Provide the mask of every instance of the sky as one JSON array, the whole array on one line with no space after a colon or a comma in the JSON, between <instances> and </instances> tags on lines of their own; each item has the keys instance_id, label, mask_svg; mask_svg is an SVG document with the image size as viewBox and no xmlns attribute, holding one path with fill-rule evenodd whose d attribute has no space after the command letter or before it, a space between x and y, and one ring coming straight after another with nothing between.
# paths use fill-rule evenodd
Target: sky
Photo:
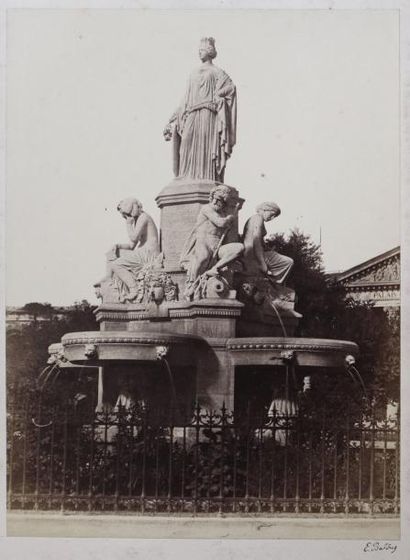
<instances>
[{"instance_id":1,"label":"sky","mask_svg":"<svg viewBox=\"0 0 410 560\"><path fill-rule=\"evenodd\" d=\"M299 228L321 246L327 271L342 271L400 244L399 199L399 68L398 17L395 11L247 11L45 10L9 11L7 24L6 219L6 304L21 305L32 300L66 306L85 298L97 304L92 284L104 274L106 252L114 243L127 241L124 223L115 208L122 198L135 195L159 225L159 213L154 198L172 179L171 145L161 137L165 124L182 99L189 73L198 65L198 40L203 36L215 36L218 55L214 63L226 70L238 88L238 140L227 166L224 182L237 188L246 202L240 214L240 228L261 201L276 201L283 214L267 226L269 233Z\"/></svg>"}]
</instances>

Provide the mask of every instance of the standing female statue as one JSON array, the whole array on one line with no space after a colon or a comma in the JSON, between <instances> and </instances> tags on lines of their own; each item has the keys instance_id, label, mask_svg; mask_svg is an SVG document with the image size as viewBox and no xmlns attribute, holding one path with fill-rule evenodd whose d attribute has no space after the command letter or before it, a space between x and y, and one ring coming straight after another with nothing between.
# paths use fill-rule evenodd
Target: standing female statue
<instances>
[{"instance_id":1,"label":"standing female statue","mask_svg":"<svg viewBox=\"0 0 410 560\"><path fill-rule=\"evenodd\" d=\"M202 63L190 76L184 100L180 106L170 119L164 131L165 140L170 140L173 136L174 146L174 173L177 178L182 178L223 182L226 162L230 156L236 141L236 88L227 74L221 69L213 65L212 60L217 56L214 38L208 37L201 40L199 50L199 56Z\"/></svg>"}]
</instances>

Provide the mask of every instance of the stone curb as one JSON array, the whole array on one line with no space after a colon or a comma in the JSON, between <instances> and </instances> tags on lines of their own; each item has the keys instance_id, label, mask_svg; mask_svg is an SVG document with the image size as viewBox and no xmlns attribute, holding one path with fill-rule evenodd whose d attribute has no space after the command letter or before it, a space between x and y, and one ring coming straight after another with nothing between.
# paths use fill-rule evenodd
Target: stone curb
<instances>
[{"instance_id":1,"label":"stone curb","mask_svg":"<svg viewBox=\"0 0 410 560\"><path fill-rule=\"evenodd\" d=\"M96 514L77 514L18 512L8 512L7 517L7 536L12 537L70 537L167 539L178 538L215 539L326 539L395 540L400 538L400 518L388 516L372 517L293 517L190 517L151 516Z\"/></svg>"}]
</instances>

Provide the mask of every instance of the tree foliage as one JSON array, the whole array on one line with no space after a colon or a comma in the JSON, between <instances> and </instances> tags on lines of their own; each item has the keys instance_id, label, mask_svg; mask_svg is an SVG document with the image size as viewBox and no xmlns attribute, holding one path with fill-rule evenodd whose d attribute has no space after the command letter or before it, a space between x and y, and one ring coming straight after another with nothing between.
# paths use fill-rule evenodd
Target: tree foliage
<instances>
[{"instance_id":1,"label":"tree foliage","mask_svg":"<svg viewBox=\"0 0 410 560\"><path fill-rule=\"evenodd\" d=\"M34 321L40 316L46 318L50 318L55 312L53 306L49 303L45 303L31 302L24 305L23 309L27 314L32 316Z\"/></svg>"},{"instance_id":2,"label":"tree foliage","mask_svg":"<svg viewBox=\"0 0 410 560\"><path fill-rule=\"evenodd\" d=\"M6 364L7 386L10 392L17 384L29 392L36 387L36 381L39 375L46 365L48 357L48 348L50 344L60 342L62 336L68 332L98 330L98 326L93 311L94 307L85 300L76 303L71 307L67 309L64 315L58 314L50 304L32 303L25 305L23 309L33 316L33 321L24 325L19 329L10 328L7 333L6 342ZM37 320L40 315L42 320Z\"/></svg>"},{"instance_id":3,"label":"tree foliage","mask_svg":"<svg viewBox=\"0 0 410 560\"><path fill-rule=\"evenodd\" d=\"M346 297L344 289L325 274L320 247L311 240L310 236L294 229L287 237L282 233L277 234L274 239L275 248L278 252L293 257L294 266L289 278L288 285L296 290L297 298L296 310L303 314L298 329L298 336L349 340L358 344L360 351L358 366L368 388L380 401L399 400L400 344L400 314L398 310L388 312L381 308L375 308L371 302L358 302Z\"/></svg>"}]
</instances>

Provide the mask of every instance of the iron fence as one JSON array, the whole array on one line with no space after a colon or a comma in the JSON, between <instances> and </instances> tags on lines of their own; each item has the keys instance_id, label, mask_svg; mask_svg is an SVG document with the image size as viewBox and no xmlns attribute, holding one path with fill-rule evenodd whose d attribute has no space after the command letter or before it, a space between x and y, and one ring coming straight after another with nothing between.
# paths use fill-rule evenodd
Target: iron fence
<instances>
[{"instance_id":1,"label":"iron fence","mask_svg":"<svg viewBox=\"0 0 410 560\"><path fill-rule=\"evenodd\" d=\"M10 509L137 512L142 514L169 513L211 514L218 513L278 514L302 513L367 514L399 512L399 418L378 417L374 407L351 409L348 405L342 416L324 407L294 406L236 415L224 408L218 411L206 411L197 406L189 411L159 411L136 405L97 413L94 406L71 401L49 407L40 398L24 403L17 398L8 415L8 505Z\"/></svg>"}]
</instances>

